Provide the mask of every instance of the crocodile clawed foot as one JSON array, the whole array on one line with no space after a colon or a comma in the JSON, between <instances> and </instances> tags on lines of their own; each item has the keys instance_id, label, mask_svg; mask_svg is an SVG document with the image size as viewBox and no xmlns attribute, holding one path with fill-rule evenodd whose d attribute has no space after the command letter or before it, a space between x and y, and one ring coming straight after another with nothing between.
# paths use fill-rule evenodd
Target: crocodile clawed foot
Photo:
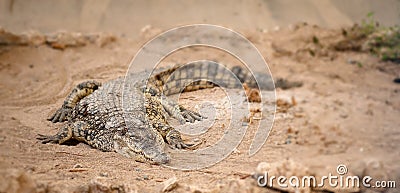
<instances>
[{"instance_id":1,"label":"crocodile clawed foot","mask_svg":"<svg viewBox=\"0 0 400 193\"><path fill-rule=\"evenodd\" d=\"M197 112L186 109L185 108L181 106L180 109L181 114L185 120L183 121L180 120L180 123L183 124L186 122L194 123L196 121L202 121L200 120L208 118L204 116L203 116L198 113Z\"/></svg>"},{"instance_id":2,"label":"crocodile clawed foot","mask_svg":"<svg viewBox=\"0 0 400 193\"><path fill-rule=\"evenodd\" d=\"M176 132L175 130L171 132L166 136L166 140L169 146L173 149L194 149L203 142L199 141L201 142L186 143L183 141L180 135L177 131Z\"/></svg>"},{"instance_id":3,"label":"crocodile clawed foot","mask_svg":"<svg viewBox=\"0 0 400 193\"><path fill-rule=\"evenodd\" d=\"M187 148L193 145L189 144L185 144L182 139L180 135L176 130L171 130L166 137L166 140L169 146L173 149L182 149Z\"/></svg>"},{"instance_id":4,"label":"crocodile clawed foot","mask_svg":"<svg viewBox=\"0 0 400 193\"><path fill-rule=\"evenodd\" d=\"M202 142L202 141L195 143L184 143L182 140L181 142L177 142L169 145L173 149L182 149L193 150L197 148Z\"/></svg>"},{"instance_id":5,"label":"crocodile clawed foot","mask_svg":"<svg viewBox=\"0 0 400 193\"><path fill-rule=\"evenodd\" d=\"M51 117L46 120L48 120L54 123L58 122L62 122L67 120L70 115L72 111L72 108L66 107L62 106L64 107L62 107L55 112Z\"/></svg>"},{"instance_id":6,"label":"crocodile clawed foot","mask_svg":"<svg viewBox=\"0 0 400 193\"><path fill-rule=\"evenodd\" d=\"M172 149L188 149L192 147L193 146L195 145L193 144L187 144L182 141L176 141L172 142L171 144L169 144Z\"/></svg>"},{"instance_id":7,"label":"crocodile clawed foot","mask_svg":"<svg viewBox=\"0 0 400 193\"><path fill-rule=\"evenodd\" d=\"M50 136L39 134L38 133L38 137L35 138L42 141L41 142L44 144L51 143L59 143L59 139L58 138L54 136Z\"/></svg>"}]
</instances>

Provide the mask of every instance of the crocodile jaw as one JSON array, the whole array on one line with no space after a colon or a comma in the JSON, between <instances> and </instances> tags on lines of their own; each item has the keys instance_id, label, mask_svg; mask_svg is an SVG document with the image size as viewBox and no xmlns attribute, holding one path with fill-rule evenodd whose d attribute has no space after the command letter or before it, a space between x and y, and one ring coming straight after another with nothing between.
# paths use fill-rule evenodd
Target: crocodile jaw
<instances>
[{"instance_id":1,"label":"crocodile jaw","mask_svg":"<svg viewBox=\"0 0 400 193\"><path fill-rule=\"evenodd\" d=\"M115 137L114 138L114 150L118 153L128 158L131 158L137 160L135 161L144 162L148 162L156 164L164 164L169 163L170 159L167 154L153 147L153 148L149 147L139 148L133 140L126 136L117 136Z\"/></svg>"}]
</instances>

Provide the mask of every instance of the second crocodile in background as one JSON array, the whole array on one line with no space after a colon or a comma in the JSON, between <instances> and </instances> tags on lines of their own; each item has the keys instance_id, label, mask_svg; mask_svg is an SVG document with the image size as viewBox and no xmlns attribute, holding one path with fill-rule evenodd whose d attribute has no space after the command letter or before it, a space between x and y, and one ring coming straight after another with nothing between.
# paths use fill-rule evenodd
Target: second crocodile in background
<instances>
[{"instance_id":1,"label":"second crocodile in background","mask_svg":"<svg viewBox=\"0 0 400 193\"><path fill-rule=\"evenodd\" d=\"M137 73L128 75L129 87L124 87L124 76L102 84L95 81L87 81L77 85L65 100L61 108L57 110L49 120L53 122L67 122L54 136L39 135L38 139L45 143L56 143L61 144L71 139L84 142L102 151L114 151L140 162L148 162L162 164L169 162L169 157L164 150L166 144L175 149L191 148L194 144L184 143L179 132L169 125L167 119L170 115L175 118L181 123L199 121L206 118L197 113L186 109L173 101L168 100L165 96L178 93L182 91L189 91L216 86L211 82L223 82L226 88L239 88L243 85L238 84L233 77L226 75L230 71L223 66L212 62L203 62L198 65L178 66L155 73L149 77L150 73L146 72ZM254 77L241 67L235 67L231 70L241 82L251 87L257 87ZM255 74L261 89L273 90L274 88L271 77L266 74ZM124 110L122 96L124 91L128 93L130 105ZM183 84L184 80L199 80L188 85ZM131 120L128 125L126 115ZM180 73L174 73L178 68Z\"/></svg>"}]
</instances>

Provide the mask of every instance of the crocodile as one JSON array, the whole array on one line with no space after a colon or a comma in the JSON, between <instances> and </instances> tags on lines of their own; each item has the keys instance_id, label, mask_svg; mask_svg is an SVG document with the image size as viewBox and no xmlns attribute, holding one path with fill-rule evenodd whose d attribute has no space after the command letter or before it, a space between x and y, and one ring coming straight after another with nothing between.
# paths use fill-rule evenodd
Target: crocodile
<instances>
[{"instance_id":1,"label":"crocodile","mask_svg":"<svg viewBox=\"0 0 400 193\"><path fill-rule=\"evenodd\" d=\"M166 96L179 93L217 86L213 82L222 82L226 85L217 85L235 89L243 85L233 84L235 81L232 77L224 75L230 71L223 66L213 62L202 62L201 65L180 65L167 69L159 70L149 77L150 72L146 71L127 75L129 79L129 87L124 87L125 77L120 77L102 84L96 81L86 81L77 85L66 98L63 104L48 120L54 123L59 122L66 122L55 135L40 135L36 138L45 143L53 143L62 144L72 139L86 143L93 147L102 151L114 151L140 162L148 162L156 164L164 164L169 162L170 158L165 152L166 143L171 149L186 149L196 147L194 143L185 143L182 139L181 134L170 125L167 120L170 115L181 123L200 121L206 118L198 113L187 109L173 101L169 100ZM241 82L253 87L258 87L254 77L243 68L237 66L230 69ZM258 85L261 89L274 90L271 77L267 75L255 74L258 78L264 80ZM124 89L128 89L130 105L127 110L123 108L122 94ZM126 120L127 114L132 121L128 124ZM194 82L190 79L199 80Z\"/></svg>"}]
</instances>

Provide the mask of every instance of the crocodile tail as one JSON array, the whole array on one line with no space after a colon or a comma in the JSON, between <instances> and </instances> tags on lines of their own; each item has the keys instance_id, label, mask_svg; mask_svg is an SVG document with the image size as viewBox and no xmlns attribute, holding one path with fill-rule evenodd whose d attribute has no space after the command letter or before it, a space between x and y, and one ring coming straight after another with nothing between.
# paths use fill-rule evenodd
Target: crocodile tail
<instances>
[{"instance_id":1,"label":"crocodile tail","mask_svg":"<svg viewBox=\"0 0 400 193\"><path fill-rule=\"evenodd\" d=\"M273 80L270 74L258 72L253 73L247 69L240 66L234 66L231 70L243 84L245 83L248 87L263 90L273 90L275 89Z\"/></svg>"},{"instance_id":2,"label":"crocodile tail","mask_svg":"<svg viewBox=\"0 0 400 193\"><path fill-rule=\"evenodd\" d=\"M215 62L207 61L199 61L184 65L177 65L174 67L158 73L152 77L151 82L161 91L166 95L176 94L182 92L188 92L218 86L226 88L242 88L242 83L246 83L249 87L256 88L264 88L263 84L259 87L252 74L247 70L241 67L236 66L231 69L228 68ZM269 80L272 88L267 89L274 89L269 75L259 73L259 76L264 80L262 81Z\"/></svg>"}]
</instances>

